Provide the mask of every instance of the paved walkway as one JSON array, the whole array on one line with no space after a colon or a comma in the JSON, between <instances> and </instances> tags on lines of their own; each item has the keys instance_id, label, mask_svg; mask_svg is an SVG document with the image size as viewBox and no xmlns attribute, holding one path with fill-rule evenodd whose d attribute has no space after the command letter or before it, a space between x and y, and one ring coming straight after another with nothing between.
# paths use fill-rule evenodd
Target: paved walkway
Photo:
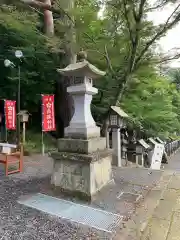
<instances>
[{"instance_id":1,"label":"paved walkway","mask_svg":"<svg viewBox=\"0 0 180 240\"><path fill-rule=\"evenodd\" d=\"M163 187L162 188L161 197L154 211L154 212L148 222L148 224L142 235L141 239L144 240L153 240L157 239L166 240L180 240L180 173L177 173L169 172L168 178L169 178L167 182L165 182Z\"/></svg>"},{"instance_id":2,"label":"paved walkway","mask_svg":"<svg viewBox=\"0 0 180 240\"><path fill-rule=\"evenodd\" d=\"M160 201L156 208L152 217L150 220L148 225L142 236L142 240L160 239L163 240L180 240L180 151L179 151L170 159L169 164L164 166L165 171L167 171L167 176L169 176L169 178L167 182L165 182L162 191L162 193Z\"/></svg>"}]
</instances>

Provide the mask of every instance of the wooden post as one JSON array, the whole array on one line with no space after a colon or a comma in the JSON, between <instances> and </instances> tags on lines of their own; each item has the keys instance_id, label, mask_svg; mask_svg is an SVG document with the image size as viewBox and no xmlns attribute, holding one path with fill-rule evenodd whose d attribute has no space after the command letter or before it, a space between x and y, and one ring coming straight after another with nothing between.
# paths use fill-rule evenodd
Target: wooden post
<instances>
[{"instance_id":1,"label":"wooden post","mask_svg":"<svg viewBox=\"0 0 180 240\"><path fill-rule=\"evenodd\" d=\"M23 144L24 146L26 139L25 141L26 129L26 124L27 123L23 122Z\"/></svg>"},{"instance_id":2,"label":"wooden post","mask_svg":"<svg viewBox=\"0 0 180 240\"><path fill-rule=\"evenodd\" d=\"M42 130L42 153L43 157L45 154L45 150L44 139L44 134Z\"/></svg>"}]
</instances>

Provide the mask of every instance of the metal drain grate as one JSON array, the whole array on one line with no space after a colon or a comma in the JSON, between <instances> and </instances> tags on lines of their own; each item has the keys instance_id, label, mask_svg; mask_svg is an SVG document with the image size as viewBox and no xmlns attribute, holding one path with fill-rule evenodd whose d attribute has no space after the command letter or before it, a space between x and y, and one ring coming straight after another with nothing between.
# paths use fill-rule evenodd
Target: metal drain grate
<instances>
[{"instance_id":1,"label":"metal drain grate","mask_svg":"<svg viewBox=\"0 0 180 240\"><path fill-rule=\"evenodd\" d=\"M136 194L128 192L121 192L118 196L117 198L123 201L129 202L133 203L134 202L140 201L138 200L143 196L139 194Z\"/></svg>"},{"instance_id":2,"label":"metal drain grate","mask_svg":"<svg viewBox=\"0 0 180 240\"><path fill-rule=\"evenodd\" d=\"M111 233L120 223L122 219L122 216L108 212L83 205L77 204L72 202L57 198L38 193L28 198L19 200L18 203L22 204L29 207L42 211L46 213L54 215L58 217L62 218L78 223L92 227L97 229L103 231Z\"/></svg>"}]
</instances>

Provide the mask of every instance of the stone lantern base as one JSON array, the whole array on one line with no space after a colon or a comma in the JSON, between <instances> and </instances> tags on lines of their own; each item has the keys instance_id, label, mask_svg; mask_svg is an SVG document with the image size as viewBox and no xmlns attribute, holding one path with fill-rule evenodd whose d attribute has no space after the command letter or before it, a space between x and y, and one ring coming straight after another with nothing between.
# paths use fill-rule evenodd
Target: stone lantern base
<instances>
[{"instance_id":1,"label":"stone lantern base","mask_svg":"<svg viewBox=\"0 0 180 240\"><path fill-rule=\"evenodd\" d=\"M55 186L55 187L59 187L61 191L69 193L75 196L90 199L107 184L113 181L111 162L112 162L112 151L105 148L106 142L104 138L99 138L95 139L86 140L64 139L59 139L59 152L54 152L50 154L54 160L54 170L51 179L51 184Z\"/></svg>"}]
</instances>

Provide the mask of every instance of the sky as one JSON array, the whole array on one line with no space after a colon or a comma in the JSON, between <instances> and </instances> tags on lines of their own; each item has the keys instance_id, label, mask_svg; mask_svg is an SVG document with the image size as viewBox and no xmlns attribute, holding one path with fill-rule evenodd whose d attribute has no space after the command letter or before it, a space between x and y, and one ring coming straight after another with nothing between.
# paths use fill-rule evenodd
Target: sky
<instances>
[{"instance_id":1,"label":"sky","mask_svg":"<svg viewBox=\"0 0 180 240\"><path fill-rule=\"evenodd\" d=\"M168 31L168 32L165 37L161 38L159 42L161 48L163 52L167 52L174 48L180 48L180 23L172 29ZM156 24L164 23L168 18L175 8L176 7L174 3L173 5L170 5L160 11L154 11L154 12L149 14L148 16L149 20L151 20ZM174 60L170 63L168 64L172 67L180 67L180 59L178 60ZM99 12L98 16L101 17L103 14L105 5L104 7L103 5L101 9ZM156 3L158 1L156 0L150 0L152 4Z\"/></svg>"},{"instance_id":2,"label":"sky","mask_svg":"<svg viewBox=\"0 0 180 240\"><path fill-rule=\"evenodd\" d=\"M160 47L161 45L162 50L166 52L174 48L180 48L180 22L178 25L171 30L169 30L165 37L164 37L159 41ZM154 21L155 24L157 24L165 22L172 12L174 8L174 6L168 6L168 7L160 11L154 12L151 14L149 14L149 19ZM171 67L180 67L180 58L179 60L174 60L171 64L170 63Z\"/></svg>"}]
</instances>

